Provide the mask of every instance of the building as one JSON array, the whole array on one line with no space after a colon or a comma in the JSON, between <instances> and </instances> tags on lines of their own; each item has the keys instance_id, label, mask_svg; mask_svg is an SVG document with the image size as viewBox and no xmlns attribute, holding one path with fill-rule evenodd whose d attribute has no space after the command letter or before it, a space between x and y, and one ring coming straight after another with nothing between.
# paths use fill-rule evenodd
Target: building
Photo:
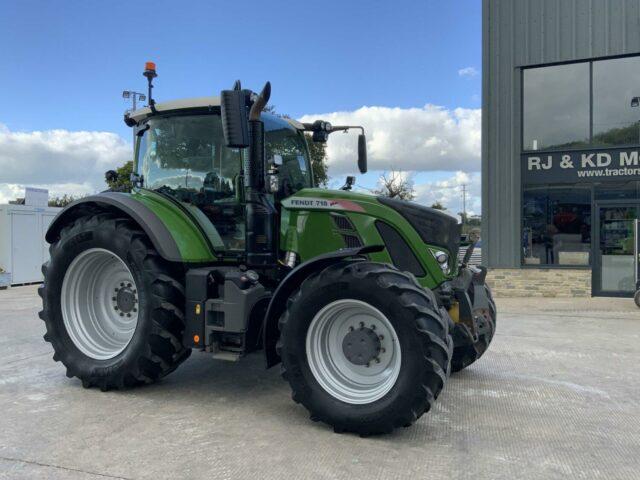
<instances>
[{"instance_id":1,"label":"building","mask_svg":"<svg viewBox=\"0 0 640 480\"><path fill-rule=\"evenodd\" d=\"M499 295L595 295L616 296L631 295L635 288L634 221L640 214L640 0L483 0L483 143L482 147L483 203L483 261L490 269L490 281Z\"/></svg>"}]
</instances>

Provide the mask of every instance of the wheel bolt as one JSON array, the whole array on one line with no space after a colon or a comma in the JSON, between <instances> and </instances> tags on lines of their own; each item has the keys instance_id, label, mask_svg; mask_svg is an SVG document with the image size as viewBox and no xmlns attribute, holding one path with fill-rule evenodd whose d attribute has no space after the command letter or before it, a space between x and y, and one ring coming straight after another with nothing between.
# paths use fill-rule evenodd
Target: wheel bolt
<instances>
[{"instance_id":1,"label":"wheel bolt","mask_svg":"<svg viewBox=\"0 0 640 480\"><path fill-rule=\"evenodd\" d=\"M375 359L376 363L378 363L378 365L381 361L377 356Z\"/></svg>"},{"instance_id":2,"label":"wheel bolt","mask_svg":"<svg viewBox=\"0 0 640 480\"><path fill-rule=\"evenodd\" d=\"M132 284L131 283L127 283L127 287L131 288L132 286Z\"/></svg>"},{"instance_id":3,"label":"wheel bolt","mask_svg":"<svg viewBox=\"0 0 640 480\"><path fill-rule=\"evenodd\" d=\"M365 365L368 369L370 366L370 362L367 362L367 364Z\"/></svg>"},{"instance_id":4,"label":"wheel bolt","mask_svg":"<svg viewBox=\"0 0 640 480\"><path fill-rule=\"evenodd\" d=\"M120 316L123 317L124 315L124 313L122 312L120 312Z\"/></svg>"},{"instance_id":5,"label":"wheel bolt","mask_svg":"<svg viewBox=\"0 0 640 480\"><path fill-rule=\"evenodd\" d=\"M364 322L360 322L359 325L362 330L364 327Z\"/></svg>"},{"instance_id":6,"label":"wheel bolt","mask_svg":"<svg viewBox=\"0 0 640 480\"><path fill-rule=\"evenodd\" d=\"M112 301L116 301L116 297L112 297Z\"/></svg>"},{"instance_id":7,"label":"wheel bolt","mask_svg":"<svg viewBox=\"0 0 640 480\"><path fill-rule=\"evenodd\" d=\"M384 341L384 336L383 335L379 335L378 339L382 341L383 339Z\"/></svg>"},{"instance_id":8,"label":"wheel bolt","mask_svg":"<svg viewBox=\"0 0 640 480\"><path fill-rule=\"evenodd\" d=\"M120 284L120 287L124 287L125 285L122 281Z\"/></svg>"},{"instance_id":9,"label":"wheel bolt","mask_svg":"<svg viewBox=\"0 0 640 480\"><path fill-rule=\"evenodd\" d=\"M349 326L349 330L350 332L354 331L354 327L353 326Z\"/></svg>"},{"instance_id":10,"label":"wheel bolt","mask_svg":"<svg viewBox=\"0 0 640 480\"><path fill-rule=\"evenodd\" d=\"M376 330L376 327L373 323L370 328L372 329L370 330Z\"/></svg>"},{"instance_id":11,"label":"wheel bolt","mask_svg":"<svg viewBox=\"0 0 640 480\"><path fill-rule=\"evenodd\" d=\"M130 318L131 316L131 314L129 313L127 313L127 317ZM379 364L379 359L378 362Z\"/></svg>"},{"instance_id":12,"label":"wheel bolt","mask_svg":"<svg viewBox=\"0 0 640 480\"><path fill-rule=\"evenodd\" d=\"M120 309L116 306L114 306L114 308L116 311Z\"/></svg>"},{"instance_id":13,"label":"wheel bolt","mask_svg":"<svg viewBox=\"0 0 640 480\"><path fill-rule=\"evenodd\" d=\"M133 308L133 311L134 313L138 311L137 310L136 308Z\"/></svg>"},{"instance_id":14,"label":"wheel bolt","mask_svg":"<svg viewBox=\"0 0 640 480\"><path fill-rule=\"evenodd\" d=\"M381 348L380 351L381 353L385 353L386 351L386 349L385 348Z\"/></svg>"}]
</instances>

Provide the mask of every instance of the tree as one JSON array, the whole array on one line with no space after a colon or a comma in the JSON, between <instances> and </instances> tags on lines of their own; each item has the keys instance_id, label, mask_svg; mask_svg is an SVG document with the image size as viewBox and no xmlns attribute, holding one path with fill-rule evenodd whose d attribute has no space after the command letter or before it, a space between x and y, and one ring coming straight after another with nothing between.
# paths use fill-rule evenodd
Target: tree
<instances>
[{"instance_id":1,"label":"tree","mask_svg":"<svg viewBox=\"0 0 640 480\"><path fill-rule=\"evenodd\" d=\"M116 169L117 179L113 180L106 180L107 185L111 190L118 191L125 191L127 192L132 190L133 186L130 179L131 174L133 171L133 161L129 161Z\"/></svg>"},{"instance_id":2,"label":"tree","mask_svg":"<svg viewBox=\"0 0 640 480\"><path fill-rule=\"evenodd\" d=\"M431 205L431 208L444 211L445 209L446 211L446 207L444 207L438 200Z\"/></svg>"},{"instance_id":3,"label":"tree","mask_svg":"<svg viewBox=\"0 0 640 480\"><path fill-rule=\"evenodd\" d=\"M83 197L79 196L77 197L73 195L63 194L65 195L53 197L49 199L48 204L49 207L65 207L69 204L78 199Z\"/></svg>"},{"instance_id":4,"label":"tree","mask_svg":"<svg viewBox=\"0 0 640 480\"><path fill-rule=\"evenodd\" d=\"M391 172L384 172L379 180L380 188L373 190L373 193L391 198L394 198L402 200L412 200L415 198L415 194L413 182L405 172L392 170Z\"/></svg>"}]
</instances>

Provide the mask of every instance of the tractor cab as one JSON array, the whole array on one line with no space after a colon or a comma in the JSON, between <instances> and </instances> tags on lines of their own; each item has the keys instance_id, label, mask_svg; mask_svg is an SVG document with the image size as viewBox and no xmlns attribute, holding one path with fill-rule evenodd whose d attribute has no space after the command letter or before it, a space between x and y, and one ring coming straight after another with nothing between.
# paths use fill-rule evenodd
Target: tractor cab
<instances>
[{"instance_id":1,"label":"tractor cab","mask_svg":"<svg viewBox=\"0 0 640 480\"><path fill-rule=\"evenodd\" d=\"M151 112L133 112L131 118L141 118L136 128L137 140L134 171L138 174L138 182L141 187L168 196L182 204L197 208L199 217L205 216L213 226L214 243L219 249L229 253L245 251L245 195L244 174L245 150L226 146L223 133L218 98L212 97L155 105L160 114L148 116ZM305 188L312 188L314 184L309 153L301 124L269 114L262 114L265 130L265 157L267 161L265 174L270 173L274 176L270 183L270 196L274 203Z\"/></svg>"}]
</instances>

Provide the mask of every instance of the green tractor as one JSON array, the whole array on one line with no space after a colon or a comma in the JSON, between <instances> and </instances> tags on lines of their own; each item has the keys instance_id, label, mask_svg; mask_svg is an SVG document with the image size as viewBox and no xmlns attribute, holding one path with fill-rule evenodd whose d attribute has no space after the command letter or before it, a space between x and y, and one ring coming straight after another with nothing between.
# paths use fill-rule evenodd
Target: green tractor
<instances>
[{"instance_id":1,"label":"green tractor","mask_svg":"<svg viewBox=\"0 0 640 480\"><path fill-rule=\"evenodd\" d=\"M323 121L306 124L264 113L271 88L269 82L259 95L236 85L219 96L157 103L150 97L155 68L150 64L145 72L149 82L149 106L125 114L125 122L135 130L135 158L131 192L108 191L76 201L59 213L46 234L52 258L42 267L45 279L39 291L43 301L44 339L53 345L55 360L64 363L68 377L78 377L85 388L120 389L155 382L177 368L195 349L207 352L216 359L235 361L254 351L263 350L267 368L280 364L283 378L290 383L293 400L307 408L312 420L328 423L337 432L347 431L367 435L387 432L410 425L433 405L451 372L465 368L485 352L495 331L496 309L485 280L487 270L457 262L461 227L457 220L441 212L409 202L351 192L352 176L341 190L315 189L305 131L316 142L326 142L331 133L358 128L358 170L367 172L366 143L362 127L335 126Z\"/></svg>"}]
</instances>

